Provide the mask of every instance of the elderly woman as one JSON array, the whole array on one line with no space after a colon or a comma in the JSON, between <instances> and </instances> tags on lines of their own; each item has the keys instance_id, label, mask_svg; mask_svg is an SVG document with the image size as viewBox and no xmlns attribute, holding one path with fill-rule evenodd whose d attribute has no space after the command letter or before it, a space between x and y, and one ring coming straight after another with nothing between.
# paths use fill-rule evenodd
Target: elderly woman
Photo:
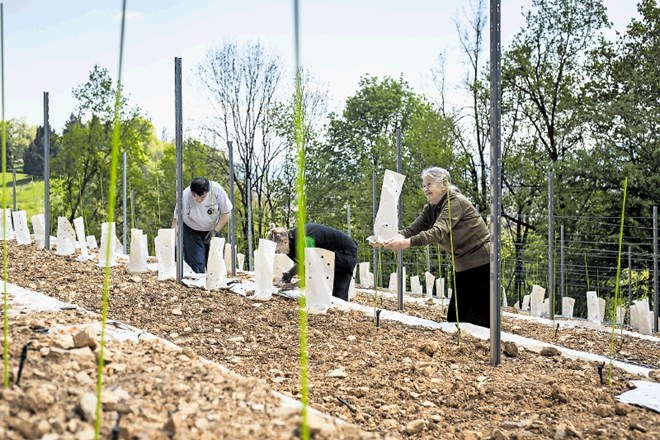
<instances>
[{"instance_id":1,"label":"elderly woman","mask_svg":"<svg viewBox=\"0 0 660 440\"><path fill-rule=\"evenodd\" d=\"M455 322L457 318L461 322L468 322L490 328L489 310L490 272L490 238L489 229L470 201L451 184L449 172L439 167L431 167L422 172L422 187L428 203L424 207L420 215L406 228L400 231L402 238L396 238L384 243L384 247L395 251L413 246L425 246L436 242L443 249L454 256L455 278L455 287L448 309L447 321Z\"/></svg>"},{"instance_id":2,"label":"elderly woman","mask_svg":"<svg viewBox=\"0 0 660 440\"><path fill-rule=\"evenodd\" d=\"M333 251L335 255L335 262L333 288L333 295L348 302L349 289L354 269L357 263L357 243L349 236L340 231L321 224L308 223L305 228L305 235L306 247L315 247ZM293 267L282 276L282 282L289 283L298 270L296 249L297 229L278 228L273 225L266 238L277 243L276 252L287 254L295 263Z\"/></svg>"}]
</instances>

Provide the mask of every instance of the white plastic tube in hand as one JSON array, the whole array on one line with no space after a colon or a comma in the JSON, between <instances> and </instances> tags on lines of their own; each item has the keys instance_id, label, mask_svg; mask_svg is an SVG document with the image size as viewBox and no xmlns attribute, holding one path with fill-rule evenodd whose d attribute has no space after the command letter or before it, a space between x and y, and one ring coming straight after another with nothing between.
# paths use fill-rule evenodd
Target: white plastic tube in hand
<instances>
[{"instance_id":1,"label":"white plastic tube in hand","mask_svg":"<svg viewBox=\"0 0 660 440\"><path fill-rule=\"evenodd\" d=\"M405 180L405 176L390 170L386 170L384 175L379 204L379 208L374 223L374 234L373 238L376 243L382 243L392 239L401 237L398 231L398 203L401 193L403 184Z\"/></svg>"}]
</instances>

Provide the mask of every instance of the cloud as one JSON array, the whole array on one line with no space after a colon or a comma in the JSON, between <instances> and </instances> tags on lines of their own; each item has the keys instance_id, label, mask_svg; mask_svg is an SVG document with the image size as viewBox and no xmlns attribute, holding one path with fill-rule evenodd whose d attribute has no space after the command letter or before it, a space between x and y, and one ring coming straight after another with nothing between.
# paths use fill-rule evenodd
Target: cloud
<instances>
[{"instance_id":1,"label":"cloud","mask_svg":"<svg viewBox=\"0 0 660 440\"><path fill-rule=\"evenodd\" d=\"M125 17L126 21L136 22L143 21L144 21L144 14L140 13L141 12L131 11L127 10L125 13ZM118 11L115 16L116 20L121 20L121 11Z\"/></svg>"},{"instance_id":2,"label":"cloud","mask_svg":"<svg viewBox=\"0 0 660 440\"><path fill-rule=\"evenodd\" d=\"M10 13L20 12L22 10L27 8L30 2L30 0L15 0L7 5L7 12Z\"/></svg>"}]
</instances>

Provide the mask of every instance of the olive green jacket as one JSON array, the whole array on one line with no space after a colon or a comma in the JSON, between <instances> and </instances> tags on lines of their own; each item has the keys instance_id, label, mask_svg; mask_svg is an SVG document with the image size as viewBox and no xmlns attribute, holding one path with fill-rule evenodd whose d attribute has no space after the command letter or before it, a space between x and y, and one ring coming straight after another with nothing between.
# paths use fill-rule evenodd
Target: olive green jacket
<instances>
[{"instance_id":1,"label":"olive green jacket","mask_svg":"<svg viewBox=\"0 0 660 440\"><path fill-rule=\"evenodd\" d=\"M469 200L463 195L455 191L450 193L449 198L451 202L451 221L453 249L456 271L460 272L486 264L490 262L490 235L489 230L484 221ZM450 206L447 202L447 194L445 194L437 205L426 204L420 214L409 227L399 231L403 236L410 239L411 246L423 246L436 243L443 249L451 254L449 211Z\"/></svg>"}]
</instances>

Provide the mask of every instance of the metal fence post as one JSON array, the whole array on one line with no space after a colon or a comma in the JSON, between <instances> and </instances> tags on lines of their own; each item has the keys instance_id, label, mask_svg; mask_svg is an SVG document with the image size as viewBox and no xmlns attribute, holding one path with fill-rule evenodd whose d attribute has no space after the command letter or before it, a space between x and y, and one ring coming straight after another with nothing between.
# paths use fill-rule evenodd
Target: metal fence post
<instances>
[{"instance_id":1,"label":"metal fence post","mask_svg":"<svg viewBox=\"0 0 660 440\"><path fill-rule=\"evenodd\" d=\"M43 135L44 139L44 206L45 239L44 244L46 250L50 250L50 187L49 183L50 173L50 144L49 109L49 96L48 92L44 92L43 96L44 102L44 123L43 127L44 133Z\"/></svg>"},{"instance_id":2,"label":"metal fence post","mask_svg":"<svg viewBox=\"0 0 660 440\"><path fill-rule=\"evenodd\" d=\"M405 280L403 278L403 251L399 250L397 253L397 302L398 310L403 310L404 306L404 302L403 300ZM397 164L397 172L401 174L402 170L401 143L401 124L398 120L396 128L396 142ZM400 196L397 205L397 211L398 223L397 228L401 230L402 220L402 199Z\"/></svg>"},{"instance_id":3,"label":"metal fence post","mask_svg":"<svg viewBox=\"0 0 660 440\"><path fill-rule=\"evenodd\" d=\"M252 205L251 184L251 180L249 176L246 180L246 189L248 210L247 214L248 230L247 228L248 250L248 267L249 271L254 271L253 262L253 248L252 219Z\"/></svg>"},{"instance_id":4,"label":"metal fence post","mask_svg":"<svg viewBox=\"0 0 660 440\"><path fill-rule=\"evenodd\" d=\"M501 201L501 50L501 0L490 0L490 71L491 75L490 92L490 126L491 134L490 157L490 214L491 218L490 231L491 238L490 283L490 365L499 365L501 361L501 263L500 259Z\"/></svg>"},{"instance_id":5,"label":"metal fence post","mask_svg":"<svg viewBox=\"0 0 660 440\"><path fill-rule=\"evenodd\" d=\"M235 224L235 215L234 217L235 208L232 209L232 213L229 220L229 240L231 248L231 275L236 276L236 247ZM233 144L231 140L227 142L229 165L229 197L233 207L235 203L234 198L234 185L235 181L233 157Z\"/></svg>"},{"instance_id":6,"label":"metal fence post","mask_svg":"<svg viewBox=\"0 0 660 440\"><path fill-rule=\"evenodd\" d=\"M127 155L125 151L123 154L123 241L124 253L128 255L127 230L128 225L127 212Z\"/></svg>"},{"instance_id":7,"label":"metal fence post","mask_svg":"<svg viewBox=\"0 0 660 440\"><path fill-rule=\"evenodd\" d=\"M654 320L653 324L654 332L658 333L658 320L660 308L658 304L659 300L658 281L658 229L657 206L653 206L653 275L654 279L653 284L654 297L653 306L653 312Z\"/></svg>"},{"instance_id":8,"label":"metal fence post","mask_svg":"<svg viewBox=\"0 0 660 440\"><path fill-rule=\"evenodd\" d=\"M554 200L553 187L553 176L552 172L548 172L548 289L547 287L549 301L551 301L550 308L551 319L554 319L554 303L555 299L554 294L554 234L553 211Z\"/></svg>"},{"instance_id":9,"label":"metal fence post","mask_svg":"<svg viewBox=\"0 0 660 440\"><path fill-rule=\"evenodd\" d=\"M560 299L563 305L563 300L565 293L565 271L564 262L565 264L564 255L564 226L562 223L560 226Z\"/></svg>"},{"instance_id":10,"label":"metal fence post","mask_svg":"<svg viewBox=\"0 0 660 440\"><path fill-rule=\"evenodd\" d=\"M183 154L182 135L183 131L182 124L182 66L180 57L175 57L175 135L176 157L176 204L179 208L177 213L176 244L176 254L177 282L181 283L183 276L183 219L182 196L182 180L183 176L182 171Z\"/></svg>"}]
</instances>

